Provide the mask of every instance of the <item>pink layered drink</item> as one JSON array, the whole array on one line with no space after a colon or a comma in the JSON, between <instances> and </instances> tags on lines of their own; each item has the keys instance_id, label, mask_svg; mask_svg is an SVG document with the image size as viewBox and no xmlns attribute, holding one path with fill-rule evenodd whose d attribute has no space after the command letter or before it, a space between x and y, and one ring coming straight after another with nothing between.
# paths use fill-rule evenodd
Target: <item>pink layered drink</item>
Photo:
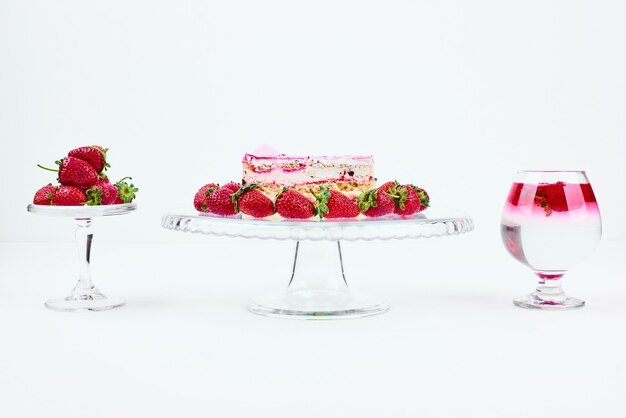
<instances>
[{"instance_id":1,"label":"pink layered drink","mask_svg":"<svg viewBox=\"0 0 626 418\"><path fill-rule=\"evenodd\" d=\"M572 183L560 181L552 183L513 183L508 196L502 216L502 236L506 249L516 258L533 269L541 279L558 279L578 260L592 252L601 236L601 220L595 196L590 183Z\"/></svg>"}]
</instances>

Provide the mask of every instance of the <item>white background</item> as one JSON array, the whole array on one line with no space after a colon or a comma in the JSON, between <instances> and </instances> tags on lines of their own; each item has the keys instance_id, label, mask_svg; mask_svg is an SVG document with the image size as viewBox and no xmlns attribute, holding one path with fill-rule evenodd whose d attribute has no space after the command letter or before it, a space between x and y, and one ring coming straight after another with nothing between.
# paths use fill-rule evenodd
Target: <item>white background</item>
<instances>
[{"instance_id":1,"label":"white background","mask_svg":"<svg viewBox=\"0 0 626 418\"><path fill-rule=\"evenodd\" d=\"M190 205L195 190L207 181L239 180L241 155L265 142L286 153L323 154L374 153L378 178L416 182L429 190L436 204L463 208L474 216L485 239L496 239L500 211L515 171L526 168L587 170L602 209L606 237L626 237L626 194L618 191L626 176L626 6L622 1L556 2L402 2L186 1L182 2L92 1L0 1L0 137L3 147L2 178L12 180L4 186L0 211L1 241L68 240L63 223L30 217L23 208L38 187L54 179L54 175L37 168L36 163L51 164L73 147L94 143L110 147L111 175L116 178L131 174L140 189L141 214L119 221L126 235L111 231L100 237L104 240L141 241L175 239L158 228L161 213L171 207Z\"/></svg>"},{"instance_id":2,"label":"white background","mask_svg":"<svg viewBox=\"0 0 626 418\"><path fill-rule=\"evenodd\" d=\"M625 416L624 288L626 143L626 3L618 1L384 1L0 1L0 179L0 325L4 335L0 351L0 417L195 416L476 416ZM266 142L286 153L313 154L374 153L379 180L412 181L428 189L435 205L459 208L474 216L477 229L467 236L441 240L353 243L345 247L348 273L355 287L387 297L393 305L389 314L360 320L316 323L273 320L250 315L243 310L247 297L281 287L288 273L291 244L185 235L161 229L161 213L171 208L190 207L196 188L209 181L238 180L241 155ZM513 309L510 299L532 289L530 273L506 254L499 241L499 214L515 171L523 168L587 170L602 211L605 241L598 252L569 273L566 288L590 303L583 311L553 315ZM94 249L94 274L101 289L129 301L123 309L94 315L63 315L44 310L42 300L68 292L75 274L72 222L29 215L25 209L35 190L55 178L34 164L51 164L73 147L94 143L110 147L111 177L131 175L140 189L137 214L98 221Z\"/></svg>"}]
</instances>

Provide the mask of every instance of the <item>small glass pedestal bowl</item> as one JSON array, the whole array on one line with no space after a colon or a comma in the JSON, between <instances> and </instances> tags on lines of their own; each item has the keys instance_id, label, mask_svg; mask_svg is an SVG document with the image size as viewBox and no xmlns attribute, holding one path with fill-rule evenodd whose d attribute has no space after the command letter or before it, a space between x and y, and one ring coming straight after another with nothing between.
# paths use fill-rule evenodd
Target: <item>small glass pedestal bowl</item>
<instances>
[{"instance_id":1,"label":"small glass pedestal bowl","mask_svg":"<svg viewBox=\"0 0 626 418\"><path fill-rule=\"evenodd\" d=\"M51 310L71 312L76 311L96 311L112 309L123 305L124 301L119 298L107 297L98 290L93 283L90 272L91 250L93 235L91 227L95 217L125 215L137 209L136 203L99 206L49 206L29 204L27 211L39 215L71 218L75 220L77 226L75 234L78 251L80 269L78 283L67 297L48 300L44 305Z\"/></svg>"}]
</instances>

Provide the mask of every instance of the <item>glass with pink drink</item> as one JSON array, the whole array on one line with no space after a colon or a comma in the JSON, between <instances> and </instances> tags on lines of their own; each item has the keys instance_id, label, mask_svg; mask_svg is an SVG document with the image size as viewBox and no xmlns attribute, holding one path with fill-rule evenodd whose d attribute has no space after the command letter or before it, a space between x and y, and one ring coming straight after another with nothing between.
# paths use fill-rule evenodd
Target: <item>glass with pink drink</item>
<instances>
[{"instance_id":1,"label":"glass with pink drink","mask_svg":"<svg viewBox=\"0 0 626 418\"><path fill-rule=\"evenodd\" d=\"M519 261L532 269L539 279L538 287L530 294L514 300L515 305L526 308L559 310L584 307L585 301L567 296L563 291L561 285L563 275L577 262L591 254L600 240L602 231L600 214L594 193L584 171L519 171L512 185L502 214L501 232L504 245L511 255Z\"/></svg>"}]
</instances>

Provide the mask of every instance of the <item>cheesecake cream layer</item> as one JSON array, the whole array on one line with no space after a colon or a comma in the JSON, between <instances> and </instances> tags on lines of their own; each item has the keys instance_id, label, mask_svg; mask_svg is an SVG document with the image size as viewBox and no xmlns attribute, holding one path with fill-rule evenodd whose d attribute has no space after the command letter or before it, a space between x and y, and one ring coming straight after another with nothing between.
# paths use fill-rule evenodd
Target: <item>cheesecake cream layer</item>
<instances>
[{"instance_id":1,"label":"cheesecake cream layer","mask_svg":"<svg viewBox=\"0 0 626 418\"><path fill-rule=\"evenodd\" d=\"M242 180L243 184L276 185L283 187L291 187L295 186L337 182L345 183L345 187L354 187L360 184L375 184L372 156L303 156L299 157L282 155L276 156L257 156L247 153L242 160L243 174Z\"/></svg>"}]
</instances>

